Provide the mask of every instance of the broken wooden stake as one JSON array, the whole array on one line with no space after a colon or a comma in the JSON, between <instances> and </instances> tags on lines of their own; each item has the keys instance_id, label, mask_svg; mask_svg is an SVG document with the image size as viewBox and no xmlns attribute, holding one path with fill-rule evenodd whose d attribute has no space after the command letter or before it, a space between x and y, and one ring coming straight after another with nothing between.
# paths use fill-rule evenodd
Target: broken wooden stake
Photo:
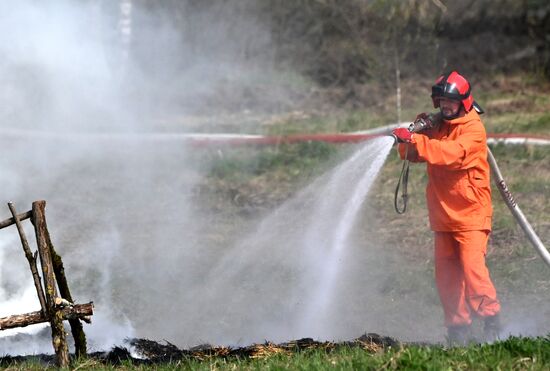
<instances>
[{"instance_id":1,"label":"broken wooden stake","mask_svg":"<svg viewBox=\"0 0 550 371\"><path fill-rule=\"evenodd\" d=\"M2 221L0 221L0 229L2 229L12 225L16 223L14 218L13 217ZM18 215L18 219L21 221L28 219L32 216L32 211L28 211L24 213Z\"/></svg>"},{"instance_id":2,"label":"broken wooden stake","mask_svg":"<svg viewBox=\"0 0 550 371\"><path fill-rule=\"evenodd\" d=\"M15 328L24 327L45 322L49 322L49 319L40 311L37 311L29 313L0 318L0 330L5 330ZM91 302L86 304L77 304L70 306L58 308L58 312L62 320L66 320L82 318L84 317L93 315L93 303Z\"/></svg>"},{"instance_id":3,"label":"broken wooden stake","mask_svg":"<svg viewBox=\"0 0 550 371\"><path fill-rule=\"evenodd\" d=\"M34 283L37 293L43 314L46 316L47 310L44 293L42 287L36 263L36 255L33 255L31 251L24 231L19 217L16 212L15 207L12 202L8 202L8 206L12 214L19 233L20 238L26 258L27 258L33 277Z\"/></svg>"},{"instance_id":4,"label":"broken wooden stake","mask_svg":"<svg viewBox=\"0 0 550 371\"><path fill-rule=\"evenodd\" d=\"M74 302L72 298L67 280L65 275L64 266L61 258L54 249L48 230L46 229L45 233L46 241L47 242L52 260L52 264L61 298L71 303ZM75 350L75 356L78 358L86 355L87 349L86 339L82 324L78 318L70 318L69 323L71 328L71 332L74 340Z\"/></svg>"},{"instance_id":5,"label":"broken wooden stake","mask_svg":"<svg viewBox=\"0 0 550 371\"><path fill-rule=\"evenodd\" d=\"M69 367L69 356L65 330L63 324L63 320L68 320L71 326L71 330L75 343L75 353L77 357L86 355L86 339L80 320L90 323L90 317L93 313L93 304L74 304L65 275L63 263L60 256L56 252L53 246L47 226L45 214L45 201L35 201L32 205L32 210L22 214L17 214L15 207L11 202L7 204L13 217L0 222L0 229L16 224L21 242L32 273L35 286L42 310L30 313L0 318L0 330L27 326L40 323L49 322L52 333L52 341L58 367ZM41 280L37 265L37 254L32 255L21 221L30 218L34 228L43 276ZM57 292L59 287L60 297Z\"/></svg>"},{"instance_id":6,"label":"broken wooden stake","mask_svg":"<svg viewBox=\"0 0 550 371\"><path fill-rule=\"evenodd\" d=\"M35 229L36 238L43 274L44 285L47 309L47 315L51 326L52 336L52 342L57 359L57 363L59 367L69 367L69 354L65 331L63 325L63 320L59 310L56 309L55 300L57 294L55 276L52 263L51 255L46 236L47 231L47 227L45 219L45 201L35 201L32 205L32 218Z\"/></svg>"}]
</instances>

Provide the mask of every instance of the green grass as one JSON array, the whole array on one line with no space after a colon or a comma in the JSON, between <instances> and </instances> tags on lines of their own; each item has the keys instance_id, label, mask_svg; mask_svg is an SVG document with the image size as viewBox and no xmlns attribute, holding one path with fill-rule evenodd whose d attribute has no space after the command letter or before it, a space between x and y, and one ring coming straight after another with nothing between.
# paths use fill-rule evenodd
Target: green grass
<instances>
[{"instance_id":1,"label":"green grass","mask_svg":"<svg viewBox=\"0 0 550 371\"><path fill-rule=\"evenodd\" d=\"M273 171L284 169L294 176L313 170L317 166L328 159L336 150L334 146L321 142L303 142L295 144L285 144L275 147L267 147L256 152L254 156L250 156L250 151L244 150L245 151L236 150L229 152L222 158L214 162L210 170L210 175L219 178L226 178L244 180Z\"/></svg>"},{"instance_id":2,"label":"green grass","mask_svg":"<svg viewBox=\"0 0 550 371\"><path fill-rule=\"evenodd\" d=\"M529 368L535 370L544 369L550 361L550 339L521 339L517 338L491 345L475 346L448 349L436 346L406 346L400 349L393 349L373 354L359 348L342 348L334 352L328 353L317 350L307 351L289 356L279 355L262 360L248 360L234 364L221 363L208 365L221 369L231 369L235 366L240 369L249 370L281 370L285 369L308 370L330 370L371 369L375 370L392 369L406 369L429 370L454 369L486 370L493 369L522 369Z\"/></svg>"},{"instance_id":3,"label":"green grass","mask_svg":"<svg viewBox=\"0 0 550 371\"><path fill-rule=\"evenodd\" d=\"M523 113L508 113L495 117L491 117L485 121L488 131L496 133L523 133L547 135L550 134L550 114L540 113L532 113L528 111Z\"/></svg>"},{"instance_id":4,"label":"green grass","mask_svg":"<svg viewBox=\"0 0 550 371\"><path fill-rule=\"evenodd\" d=\"M392 369L415 370L440 370L444 369L465 370L545 370L550 362L550 337L541 338L511 338L505 341L482 345L471 345L467 347L446 348L441 346L407 345L374 352L358 347L341 346L329 352L322 349L314 349L293 353L281 353L257 359L228 358L214 357L207 360L198 360L191 358L184 359L170 363L153 365L141 365L126 361L116 366L103 364L95 359L83 359L72 365L72 369L91 370L260 370L377 370ZM6 365L3 369L18 370L35 370L44 369L44 366L34 362L25 362L18 364Z\"/></svg>"},{"instance_id":5,"label":"green grass","mask_svg":"<svg viewBox=\"0 0 550 371\"><path fill-rule=\"evenodd\" d=\"M524 133L544 135L550 135L550 114L548 110L550 102L549 84L543 80L537 79L530 75L521 75L517 76L499 76L487 77L487 81L497 85L475 86L474 97L486 111L482 118L488 133ZM328 112L307 114L303 113L297 117L293 115L281 118L275 125L271 125L265 129L264 134L283 135L302 133L333 133L363 130L397 122L395 95L391 92L386 98L378 97L378 103L371 107L350 110L346 109L339 109ZM434 111L430 98L430 83L420 86L414 81L402 81L402 110L401 117L404 122L412 121L419 112L425 112Z\"/></svg>"}]
</instances>

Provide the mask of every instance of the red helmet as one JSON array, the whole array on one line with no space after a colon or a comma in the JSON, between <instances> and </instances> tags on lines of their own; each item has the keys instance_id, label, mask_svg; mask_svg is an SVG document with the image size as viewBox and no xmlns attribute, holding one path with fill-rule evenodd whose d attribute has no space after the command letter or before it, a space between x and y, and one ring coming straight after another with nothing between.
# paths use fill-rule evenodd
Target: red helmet
<instances>
[{"instance_id":1,"label":"red helmet","mask_svg":"<svg viewBox=\"0 0 550 371\"><path fill-rule=\"evenodd\" d=\"M469 112L473 107L479 114L483 113L483 111L479 105L475 102L471 93L471 85L465 78L456 71L451 72L440 76L432 87L432 92L431 96L433 101L434 108L439 108L439 98L444 97L453 100L461 101L463 107L465 112Z\"/></svg>"}]
</instances>

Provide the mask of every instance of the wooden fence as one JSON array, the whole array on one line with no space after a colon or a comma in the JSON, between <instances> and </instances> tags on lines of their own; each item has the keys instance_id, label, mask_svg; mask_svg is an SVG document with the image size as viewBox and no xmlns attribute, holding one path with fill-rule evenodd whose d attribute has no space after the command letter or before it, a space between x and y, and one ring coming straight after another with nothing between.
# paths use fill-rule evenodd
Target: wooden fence
<instances>
[{"instance_id":1,"label":"wooden fence","mask_svg":"<svg viewBox=\"0 0 550 371\"><path fill-rule=\"evenodd\" d=\"M62 259L56 252L52 243L46 222L45 211L46 201L36 201L32 203L32 210L18 215L12 202L7 204L13 217L0 221L0 230L15 224L17 228L23 249L31 271L41 309L40 311L21 314L0 318L0 331L13 328L22 327L46 322L50 323L52 335L52 341L58 367L67 367L69 363L69 354L66 335L63 324L63 320L68 320L74 340L76 357L86 356L86 339L81 321L91 323L90 317L93 313L93 303L79 304L74 305L65 274ZM29 218L34 227L38 250L33 255L21 222ZM42 282L37 263L37 255L39 259L43 278Z\"/></svg>"}]
</instances>

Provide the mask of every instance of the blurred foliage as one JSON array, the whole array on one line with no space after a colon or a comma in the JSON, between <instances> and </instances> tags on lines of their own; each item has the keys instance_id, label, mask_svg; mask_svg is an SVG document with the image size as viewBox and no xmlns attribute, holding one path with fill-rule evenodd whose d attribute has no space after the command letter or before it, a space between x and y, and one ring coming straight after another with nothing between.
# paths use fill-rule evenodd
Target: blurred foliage
<instances>
[{"instance_id":1,"label":"blurred foliage","mask_svg":"<svg viewBox=\"0 0 550 371\"><path fill-rule=\"evenodd\" d=\"M303 0L292 2L277 0L264 0L266 10L262 13L270 17L277 56L283 61L293 60L295 66L314 78L323 85L344 85L352 83L363 83L392 72L387 67L395 66L395 60L404 61L416 54L411 45L424 44L435 41L435 27L442 13L433 2L428 0L398 1L373 1ZM422 64L426 62L424 57L419 59Z\"/></svg>"},{"instance_id":2,"label":"blurred foliage","mask_svg":"<svg viewBox=\"0 0 550 371\"><path fill-rule=\"evenodd\" d=\"M275 61L274 66L281 71L294 70L311 79L322 87L342 88L343 92L336 102L355 102L359 105L372 104L385 89L395 89L396 71L400 71L401 78L430 78L447 69L458 69L467 76L482 80L485 73L507 74L516 71L527 71L537 76L550 76L550 3L545 0L470 0L455 2L444 0L252 0L227 1L205 0L169 0L162 2L141 0L146 8L162 14L161 22L169 22L181 30L181 37L177 41L194 51L182 64L203 58L223 64L224 59L236 59L242 63L258 61ZM150 60L151 51L146 49L143 60ZM375 93L365 87L374 86Z\"/></svg>"},{"instance_id":3,"label":"blurred foliage","mask_svg":"<svg viewBox=\"0 0 550 371\"><path fill-rule=\"evenodd\" d=\"M324 85L336 84L361 83L373 78L391 80L398 65L404 75L422 73L432 75L444 69L458 67L465 72L504 70L526 67L544 67L547 73L550 62L548 55L548 45L550 6L544 1L490 0L453 2L437 0L374 0L370 1L304 0L289 2L278 0L264 0L267 15L271 16L272 28L279 57L283 60L295 58L296 64Z\"/></svg>"}]
</instances>

